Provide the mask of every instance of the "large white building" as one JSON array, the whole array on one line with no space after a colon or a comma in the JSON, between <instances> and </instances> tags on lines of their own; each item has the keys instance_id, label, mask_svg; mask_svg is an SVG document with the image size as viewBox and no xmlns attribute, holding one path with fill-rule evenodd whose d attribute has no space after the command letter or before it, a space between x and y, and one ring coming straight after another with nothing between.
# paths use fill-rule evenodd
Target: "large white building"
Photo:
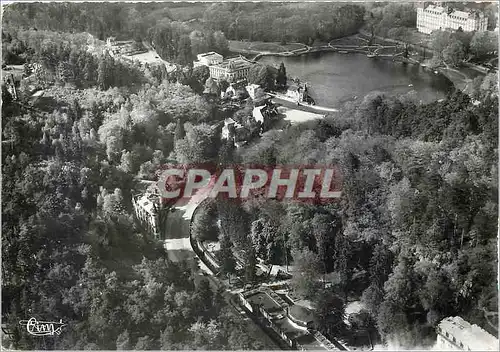
<instances>
[{"instance_id":1,"label":"large white building","mask_svg":"<svg viewBox=\"0 0 500 352\"><path fill-rule=\"evenodd\" d=\"M149 186L145 192L132 197L132 201L136 217L142 224L156 239L160 239L159 216L160 196L159 196L157 187L155 182L151 181L142 181Z\"/></svg>"},{"instance_id":2,"label":"large white building","mask_svg":"<svg viewBox=\"0 0 500 352\"><path fill-rule=\"evenodd\" d=\"M443 319L437 327L437 341L436 350L443 351L499 351L499 340L475 324L472 325L460 317L456 316Z\"/></svg>"},{"instance_id":3,"label":"large white building","mask_svg":"<svg viewBox=\"0 0 500 352\"><path fill-rule=\"evenodd\" d=\"M448 29L457 30L461 27L463 31L487 31L488 19L482 12L473 10L463 11L454 10L453 8L434 5L425 6L422 2L417 8L417 28L419 32L429 34L435 30L444 30Z\"/></svg>"},{"instance_id":4,"label":"large white building","mask_svg":"<svg viewBox=\"0 0 500 352\"><path fill-rule=\"evenodd\" d=\"M192 62L194 67L203 66L208 66L210 73L210 77L216 81L225 80L229 82L238 82L247 79L250 69L254 63L251 61L241 56L223 60L223 56L215 52L208 52L208 53L197 54L197 61Z\"/></svg>"}]
</instances>

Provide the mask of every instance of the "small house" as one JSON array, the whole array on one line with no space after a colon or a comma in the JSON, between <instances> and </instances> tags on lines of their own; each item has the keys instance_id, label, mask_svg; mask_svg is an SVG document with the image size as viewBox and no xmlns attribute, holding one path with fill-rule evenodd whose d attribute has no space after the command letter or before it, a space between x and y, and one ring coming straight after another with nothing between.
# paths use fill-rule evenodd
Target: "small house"
<instances>
[{"instance_id":1,"label":"small house","mask_svg":"<svg viewBox=\"0 0 500 352\"><path fill-rule=\"evenodd\" d=\"M254 100L258 99L264 96L265 95L264 91L259 85L255 84L252 84L245 87L251 99Z\"/></svg>"},{"instance_id":2,"label":"small house","mask_svg":"<svg viewBox=\"0 0 500 352\"><path fill-rule=\"evenodd\" d=\"M295 85L295 84L289 86L286 93L286 96L298 102L300 102L304 101L307 95L307 86L302 87L301 85Z\"/></svg>"}]
</instances>

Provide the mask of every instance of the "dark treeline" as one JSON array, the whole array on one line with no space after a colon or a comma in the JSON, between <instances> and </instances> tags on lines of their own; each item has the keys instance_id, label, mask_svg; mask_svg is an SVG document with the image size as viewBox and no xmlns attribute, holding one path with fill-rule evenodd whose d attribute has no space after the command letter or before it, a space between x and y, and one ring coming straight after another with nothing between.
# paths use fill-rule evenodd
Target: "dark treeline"
<instances>
[{"instance_id":1,"label":"dark treeline","mask_svg":"<svg viewBox=\"0 0 500 352\"><path fill-rule=\"evenodd\" d=\"M363 25L364 8L358 5L346 4L297 3L289 4L279 3L275 4L257 3L221 3L211 5L204 14L204 25L209 28L222 31L231 39L236 40L292 42L300 42L306 44L311 44L316 40L325 41L355 33Z\"/></svg>"},{"instance_id":2,"label":"dark treeline","mask_svg":"<svg viewBox=\"0 0 500 352\"><path fill-rule=\"evenodd\" d=\"M162 246L141 233L131 214L131 196L136 183L134 173L143 168L148 175L164 160L161 154L173 149L175 118L182 117L184 121L202 121L209 116L200 97L195 97L188 87L176 84L155 85L154 80L135 95L115 88L107 91L56 86L46 90L56 108L43 113L23 110L11 100L8 92L2 88L2 122L3 140L11 140L2 147L2 318L12 334L8 343L19 349L132 349L148 350L197 349L270 349L269 345L255 337L259 335L228 308L223 291L212 289L207 280L197 280L196 264L190 262L172 263ZM31 316L57 321L61 318L68 327L57 339L42 339L28 335L18 322ZM186 136L192 136L192 130L187 126ZM141 166L147 158L154 160Z\"/></svg>"},{"instance_id":3,"label":"dark treeline","mask_svg":"<svg viewBox=\"0 0 500 352\"><path fill-rule=\"evenodd\" d=\"M84 34L59 33L48 31L22 30L17 31L13 30L7 33L1 32L6 39L2 43L6 49L3 53L4 62L8 64L17 63L25 63L24 70L24 76L33 76L35 85L46 86L57 82L62 84L71 83L79 87L87 87L98 86L103 89L111 87L119 87L142 83L144 81L142 71L138 65L117 60L105 53L93 51L87 47L92 45L93 40Z\"/></svg>"},{"instance_id":4,"label":"dark treeline","mask_svg":"<svg viewBox=\"0 0 500 352\"><path fill-rule=\"evenodd\" d=\"M66 32L75 33L88 32L100 40L105 40L109 37L114 37L118 40L133 40L137 42L147 41L155 47L159 55L165 60L183 65L191 64L196 54L213 50L225 55L228 53L228 44L224 33L210 29L198 28L176 20L169 13L168 4L109 4L105 3L93 4L82 3L78 4L66 3L62 7L53 4L18 4L8 7L3 35L3 60L8 64L24 63L26 59L23 55L29 45L17 37L16 32L20 30ZM61 21L61 11L64 11L64 17Z\"/></svg>"},{"instance_id":5,"label":"dark treeline","mask_svg":"<svg viewBox=\"0 0 500 352\"><path fill-rule=\"evenodd\" d=\"M267 131L258 142L229 153L231 162L274 164L338 164L341 168L344 181L342 201L328 205L302 205L250 199L241 206L222 206L219 201L209 215L195 220L199 236L213 234L215 215L225 224L225 243L247 254L249 271L251 259L256 256L268 264L293 265L297 274L292 277L292 286L298 295L312 300L319 308L331 305L317 320L318 329L333 337L348 332L347 327L337 324L349 299L361 299L366 309L353 318L357 327L377 331L383 339L411 347L433 342L432 332L439 321L447 316L459 315L496 333L491 327L495 325L484 313L497 311L495 279L496 275L496 247L498 115L496 89L487 76L472 98L460 92L451 93L443 102L420 104L408 99L375 94L366 97L360 102L346 106L336 118L293 126L284 132ZM323 277L332 285L324 289ZM220 258L224 262L232 262L227 258Z\"/></svg>"},{"instance_id":6,"label":"dark treeline","mask_svg":"<svg viewBox=\"0 0 500 352\"><path fill-rule=\"evenodd\" d=\"M88 3L66 3L62 6L55 4L21 4L10 5L6 10L5 27L14 26L27 29L32 28L55 31L72 32L88 32L102 41L111 36L121 39L141 41L152 38L151 33L152 28L176 27L174 34L165 34L163 39L168 39L173 47L179 45L179 35L188 34L195 30L203 31L205 37L211 37L210 32L222 31L228 39L292 42L311 44L316 40L324 41L354 33L363 25L364 6L341 4L280 4L250 3L203 4L190 5L161 3L145 3L129 4L107 3L92 4ZM214 49L219 46L214 42ZM178 40L172 40L172 35Z\"/></svg>"}]
</instances>

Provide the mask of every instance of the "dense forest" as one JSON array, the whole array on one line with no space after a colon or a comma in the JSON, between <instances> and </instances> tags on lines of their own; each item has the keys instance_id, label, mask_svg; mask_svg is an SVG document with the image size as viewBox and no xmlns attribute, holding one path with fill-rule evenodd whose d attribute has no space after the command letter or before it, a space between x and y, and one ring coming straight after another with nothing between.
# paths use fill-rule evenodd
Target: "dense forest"
<instances>
[{"instance_id":1,"label":"dense forest","mask_svg":"<svg viewBox=\"0 0 500 352\"><path fill-rule=\"evenodd\" d=\"M307 9L298 4L218 4L193 6L193 16L203 16L203 25L174 33L185 25L173 20L178 5L153 3L119 4L17 4L5 10L3 35L4 59L10 63L38 63L42 68L26 74L31 84L44 88L45 94L29 109L30 86L23 82L19 89L20 101L14 101L6 86L2 85L2 320L13 327L11 340L18 349L270 349L258 336L258 332L233 314L220 290L211 288L208 281L198 277L195 262L170 262L163 247L141 232L132 215L131 196L138 179L155 179L155 172L171 159L180 163L253 164L339 164L344 179L342 200L328 205L278 203L255 198L240 204L215 202L194 219L197 236L217 237L216 220L227 230L220 236L222 271L234 271L233 247L244 252L247 281L254 281L256 257L269 264L288 264L297 268L290 282L296 294L313 302L318 308L316 328L331 337L347 332L342 320L346 303L359 298L366 309L356 316L356 325L377 332L384 341L396 340L407 346L432 342L435 325L446 316L459 315L490 330L499 323L488 319L485 313L498 311L497 298L498 93L495 73L475 80L472 97L456 90L441 101L423 104L405 96L395 97L376 92L342 107L341 111L322 120L299 124L283 130L270 130L241 149L221 141L217 124L229 115L238 121L252 113L252 101L234 111L223 111L218 100L203 93L207 87L219 91L205 69L188 68L169 75L164 69L127 63L89 49L87 31L104 40L108 36L153 40L165 50L162 56L184 59L195 54L193 38L202 38L200 48L214 48L230 39L255 38L310 42L348 34L357 29L365 11L360 6L319 4ZM72 327L56 339L29 338L17 323L28 315L63 321ZM280 29L314 23L325 27L290 32L292 37L272 37L270 18L281 20ZM220 20L217 14L232 10L238 25ZM190 38L191 53L168 46L173 43L187 42ZM264 16L249 16L260 11Z\"/></svg>"},{"instance_id":2,"label":"dense forest","mask_svg":"<svg viewBox=\"0 0 500 352\"><path fill-rule=\"evenodd\" d=\"M179 122L191 122L197 130L213 117L213 107L189 87L188 82L202 89L208 73L195 69L169 77L155 69L122 62L105 55L91 55L79 44L80 34L28 30L18 32L26 46L21 54L29 62L41 63L42 68L23 80L18 90L19 99L15 101L6 87L2 84L2 163L3 167L2 190L2 321L9 325L13 347L23 349L269 349L274 347L262 340L254 325L248 326L229 308L221 290L214 289L205 278L200 280L195 262L171 263L164 248L142 232L131 215L131 196L137 182L135 176L149 179L174 149L175 129ZM71 329L56 339L42 339L25 334L19 324L27 315L64 321ZM30 84L44 88L45 96L30 108Z\"/></svg>"},{"instance_id":3,"label":"dense forest","mask_svg":"<svg viewBox=\"0 0 500 352\"><path fill-rule=\"evenodd\" d=\"M226 234L234 246L243 251L256 251L256 255L271 264L291 263L297 266L292 282L296 292L322 307L332 293L340 299L337 303L339 318L345 303L359 296L367 310L361 313L363 327L376 328L385 340L395 339L410 347L426 341L432 344L432 332L437 323L446 316L460 315L496 333L484 313L497 311L496 279L497 269L496 225L498 180L497 158L498 102L496 91L486 80L475 96L482 101L476 105L468 95L456 91L441 102L421 104L399 98L376 94L365 97L362 102L345 107L340 116L322 121L293 126L284 132L269 131L258 141L233 153L233 160L243 163L295 164L300 163L341 165L344 180L342 201L325 206L288 204L259 200L249 201L236 209L219 208L218 215L227 226ZM213 228L213 214L197 220L200 228ZM333 283L332 287L323 290L322 277ZM328 325L320 324L320 329L329 334ZM333 331L342 333L343 327L338 324Z\"/></svg>"},{"instance_id":4,"label":"dense forest","mask_svg":"<svg viewBox=\"0 0 500 352\"><path fill-rule=\"evenodd\" d=\"M190 37L192 46L213 48L224 52L224 39L241 40L252 40L312 43L316 40L328 40L354 33L363 25L364 7L356 5L340 4L292 4L276 3L272 4L256 3L200 3L193 5L165 3L138 3L130 4L108 3L97 6L89 3L40 4L28 3L9 6L4 17L4 27L45 30L79 33L87 32L102 40L112 36L120 40L164 42L169 44L161 45L167 52L158 51L168 61L176 57L171 51L183 50L183 41ZM201 52L195 49L194 54Z\"/></svg>"}]
</instances>

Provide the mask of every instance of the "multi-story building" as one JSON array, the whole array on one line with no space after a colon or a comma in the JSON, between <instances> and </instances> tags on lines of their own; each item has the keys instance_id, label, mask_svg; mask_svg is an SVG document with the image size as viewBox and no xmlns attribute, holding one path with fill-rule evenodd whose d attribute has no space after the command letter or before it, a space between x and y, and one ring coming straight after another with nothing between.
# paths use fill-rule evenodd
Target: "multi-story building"
<instances>
[{"instance_id":1,"label":"multi-story building","mask_svg":"<svg viewBox=\"0 0 500 352\"><path fill-rule=\"evenodd\" d=\"M247 79L249 74L250 70L254 63L241 56L239 57L227 59L220 63L209 66L210 73L210 77L218 81L223 80L230 82L236 82Z\"/></svg>"},{"instance_id":2,"label":"multi-story building","mask_svg":"<svg viewBox=\"0 0 500 352\"><path fill-rule=\"evenodd\" d=\"M161 199L158 193L158 190L154 182L142 182L149 184L148 188L145 192L132 197L132 201L136 217L141 223L156 239L160 239L159 216L159 208Z\"/></svg>"},{"instance_id":3,"label":"multi-story building","mask_svg":"<svg viewBox=\"0 0 500 352\"><path fill-rule=\"evenodd\" d=\"M487 31L488 19L482 12L474 10L462 11L455 10L450 7L446 7L435 5L426 5L422 3L417 8L417 28L419 32L429 34L435 30L445 30L449 29L456 30L460 28L464 31Z\"/></svg>"},{"instance_id":4,"label":"multi-story building","mask_svg":"<svg viewBox=\"0 0 500 352\"><path fill-rule=\"evenodd\" d=\"M442 320L437 327L437 342L436 349L442 351L499 351L499 340L475 324L472 325L460 317L456 316L457 317L449 317Z\"/></svg>"},{"instance_id":5,"label":"multi-story building","mask_svg":"<svg viewBox=\"0 0 500 352\"><path fill-rule=\"evenodd\" d=\"M217 81L224 80L235 83L241 81L246 80L248 76L251 67L254 63L241 56L223 60L223 56L215 52L210 52L197 55L197 61L193 62L193 67L204 66L208 66L209 68L211 78Z\"/></svg>"}]
</instances>

